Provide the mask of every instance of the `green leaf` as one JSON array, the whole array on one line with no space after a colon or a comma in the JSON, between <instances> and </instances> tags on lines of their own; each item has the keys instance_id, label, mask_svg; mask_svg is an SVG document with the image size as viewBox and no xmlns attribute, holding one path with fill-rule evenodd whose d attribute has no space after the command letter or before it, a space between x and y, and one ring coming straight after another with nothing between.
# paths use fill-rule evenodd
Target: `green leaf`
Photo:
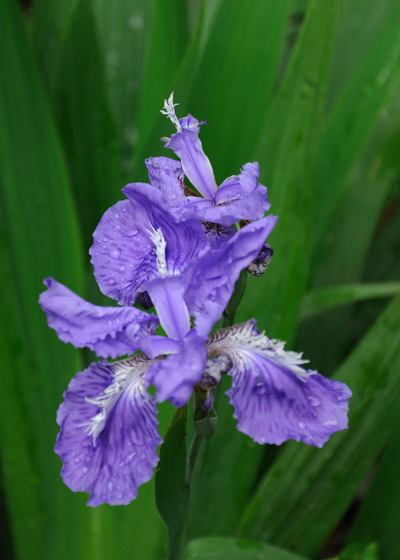
<instances>
[{"instance_id":1,"label":"green leaf","mask_svg":"<svg viewBox=\"0 0 400 560\"><path fill-rule=\"evenodd\" d=\"M336 286L332 286L315 290L306 294L303 303L300 319L304 320L334 308L359 301L376 298L382 298L400 295L400 282L389 282L385 283L359 284L349 284Z\"/></svg>"},{"instance_id":2,"label":"green leaf","mask_svg":"<svg viewBox=\"0 0 400 560\"><path fill-rule=\"evenodd\" d=\"M315 258L319 259L325 250L324 241L326 233L340 204L346 191L346 177L355 161L365 147L383 108L388 102L390 95L400 78L400 39L398 32L400 21L400 6L396 1L385 18L385 23L370 46L356 72L352 73L351 80L338 98L329 115L329 119L320 143L315 180L318 186L316 192L319 211L315 226Z\"/></svg>"},{"instance_id":3,"label":"green leaf","mask_svg":"<svg viewBox=\"0 0 400 560\"><path fill-rule=\"evenodd\" d=\"M261 279L251 278L238 318L239 322L248 319L249 315L257 318L262 329L268 326L268 335L289 340L293 337L307 276L312 231L314 187L312 180L314 160L322 119L329 76L333 40L339 7L338 0L330 0L324 3L313 0L309 5L304 23L280 88L275 99L269 108L256 158L260 163L262 182L267 185L273 212L279 216L279 221L269 240L274 250L274 258L266 275Z\"/></svg>"},{"instance_id":4,"label":"green leaf","mask_svg":"<svg viewBox=\"0 0 400 560\"><path fill-rule=\"evenodd\" d=\"M399 418L400 379L398 374L400 365L400 300L398 297L382 315L367 335L338 371L335 378L347 384L354 393L350 400L349 427L347 431L334 434L321 450L292 442L287 444L273 467L264 479L242 518L239 532L241 536L270 542L308 556L314 557L352 502L362 482L391 436Z\"/></svg>"},{"instance_id":5,"label":"green leaf","mask_svg":"<svg viewBox=\"0 0 400 560\"><path fill-rule=\"evenodd\" d=\"M350 536L350 543L355 543L360 540L365 539L377 541L381 557L387 560L395 560L399 557L400 545L400 537L398 529L398 522L400 518L400 490L399 479L400 441L400 424L399 424L379 465L371 486L363 503Z\"/></svg>"},{"instance_id":6,"label":"green leaf","mask_svg":"<svg viewBox=\"0 0 400 560\"><path fill-rule=\"evenodd\" d=\"M121 198L122 177L119 169L120 165L116 132L109 105L104 76L104 67L97 39L94 19L91 6L88 0L69 0L69 11L66 10L66 0L56 3L57 11L52 0L38 0L35 4L35 32L39 42L46 50L40 58L47 61L43 68L50 96L67 157L87 250L93 244L92 234L105 210ZM48 22L49 14L53 14L52 20L53 26ZM55 42L52 48L48 47L51 39ZM53 30L57 28L57 21L60 28L58 34ZM46 51L53 53L52 61Z\"/></svg>"},{"instance_id":7,"label":"green leaf","mask_svg":"<svg viewBox=\"0 0 400 560\"><path fill-rule=\"evenodd\" d=\"M155 484L155 495L157 510L167 526L169 546L169 557L173 560L179 560L184 552L189 501L189 491L186 482L186 440L187 418L187 406L177 410L168 429L160 450L160 461L156 471Z\"/></svg>"},{"instance_id":8,"label":"green leaf","mask_svg":"<svg viewBox=\"0 0 400 560\"><path fill-rule=\"evenodd\" d=\"M257 542L237 539L219 538L206 538L193 541L189 543L187 560L261 560L303 560L298 556L290 553L282 549L262 544Z\"/></svg>"},{"instance_id":9,"label":"green leaf","mask_svg":"<svg viewBox=\"0 0 400 560\"><path fill-rule=\"evenodd\" d=\"M96 19L99 40L104 54L105 74L111 107L118 132L119 139L123 160L123 173L129 173L132 166L132 154L137 142L137 114L144 60L146 39L148 38L148 27L152 2L148 0L120 0L111 2L107 0L93 0L93 7Z\"/></svg>"},{"instance_id":10,"label":"green leaf","mask_svg":"<svg viewBox=\"0 0 400 560\"><path fill-rule=\"evenodd\" d=\"M85 495L76 496L65 487L59 475L60 461L53 451L57 430L55 415L70 378L81 368L80 353L72 347L62 344L47 326L45 317L38 304L38 296L44 289L42 281L45 276L52 276L82 294L83 282L81 243L64 160L34 60L28 44L17 3L9 0L0 3L0 32L2 47L0 51L0 149L1 265L2 269L0 297L2 313L0 318L2 359L5 369L0 379L0 432L3 478L17 558L21 560L94 559L91 535L91 511L84 505Z\"/></svg>"},{"instance_id":11,"label":"green leaf","mask_svg":"<svg viewBox=\"0 0 400 560\"><path fill-rule=\"evenodd\" d=\"M310 286L321 288L325 286L362 282L364 269L368 276L363 281L388 281L387 270L381 272L380 276L375 274L381 267L380 262L391 255L387 241L372 251L369 248L374 235L382 227L380 223L383 210L390 192L396 184L398 173L398 152L400 148L398 129L400 122L400 105L396 88L396 94L383 115L362 157L353 167L346 180L346 193L324 238L323 250L314 256L310 269L312 277ZM363 333L375 319L381 308L364 323L362 329L356 328L352 318L354 311L353 307L348 307L330 311L322 316L309 321L301 328L297 344L313 362L313 367L329 375L338 365L349 344L349 339L356 340L356 331ZM399 276L393 275L392 280L398 280ZM394 228L397 240L399 230Z\"/></svg>"},{"instance_id":12,"label":"green leaf","mask_svg":"<svg viewBox=\"0 0 400 560\"><path fill-rule=\"evenodd\" d=\"M137 149L141 154L141 148L147 141L150 133L159 116L159 112L163 105L163 100L170 96L174 77L188 44L189 32L187 13L186 0L175 0L168 2L161 0L153 0L146 53L138 115L138 132L139 136ZM148 154L147 157L154 154Z\"/></svg>"},{"instance_id":13,"label":"green leaf","mask_svg":"<svg viewBox=\"0 0 400 560\"><path fill-rule=\"evenodd\" d=\"M379 560L380 557L378 553L379 551L379 547L377 543L371 542L366 545L365 540L361 543L356 543L347 547L345 551L339 556L337 560ZM396 556L392 558L398 558L398 554ZM385 558L390 558L385 556Z\"/></svg>"}]
</instances>

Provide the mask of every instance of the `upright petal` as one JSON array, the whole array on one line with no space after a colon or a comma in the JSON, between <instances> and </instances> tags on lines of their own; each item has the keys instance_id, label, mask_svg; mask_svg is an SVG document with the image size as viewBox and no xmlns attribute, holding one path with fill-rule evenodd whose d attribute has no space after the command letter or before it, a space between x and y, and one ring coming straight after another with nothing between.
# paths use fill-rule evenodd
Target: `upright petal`
<instances>
[{"instance_id":1,"label":"upright petal","mask_svg":"<svg viewBox=\"0 0 400 560\"><path fill-rule=\"evenodd\" d=\"M156 316L142 311L136 308L102 307L94 305L84 300L63 285L48 277L43 283L49 288L40 295L39 302L47 315L49 326L55 330L62 341L71 343L76 347L87 347L95 351L98 356L115 358L132 353L139 348L135 339L137 335L147 336L154 334L158 325L158 320Z\"/></svg>"},{"instance_id":2,"label":"upright petal","mask_svg":"<svg viewBox=\"0 0 400 560\"><path fill-rule=\"evenodd\" d=\"M132 306L139 292L144 292L142 284L158 276L157 257L152 237L154 230L161 230L167 244L166 255L168 271L174 273L180 270L188 260L199 253L206 244L203 228L197 220L188 220L180 224L168 213L163 195L156 187L139 183L126 186L123 191L129 200L121 201L106 211L93 235L94 243L90 250L95 276L101 291L106 295L115 299L122 305Z\"/></svg>"},{"instance_id":3,"label":"upright petal","mask_svg":"<svg viewBox=\"0 0 400 560\"><path fill-rule=\"evenodd\" d=\"M105 362L94 363L72 379L58 412L57 421L61 429L57 439L55 450L63 462L61 474L66 485L72 490L91 493L88 505L93 506L108 503L112 505L127 504L137 496L137 488L152 477L153 468L158 462L156 448L162 441L157 430L156 409L154 399L144 388L144 377L151 362L138 354L128 360L112 364Z\"/></svg>"},{"instance_id":4,"label":"upright petal","mask_svg":"<svg viewBox=\"0 0 400 560\"><path fill-rule=\"evenodd\" d=\"M186 198L183 192L184 186L184 173L180 162L166 157L153 157L146 159L145 163L147 168L150 182L151 185L157 187L162 193L165 199L170 202L175 203L180 202L185 203Z\"/></svg>"},{"instance_id":5,"label":"upright petal","mask_svg":"<svg viewBox=\"0 0 400 560\"><path fill-rule=\"evenodd\" d=\"M192 122L190 128L183 128L175 134L173 134L170 140L165 145L166 148L172 149L181 160L183 171L196 189L206 198L212 198L217 190L217 186L211 164L208 158L204 153L201 142L198 136L201 128L194 126ZM191 118L196 123L201 125L190 114L185 120L181 118L180 123L186 127Z\"/></svg>"},{"instance_id":6,"label":"upright petal","mask_svg":"<svg viewBox=\"0 0 400 560\"><path fill-rule=\"evenodd\" d=\"M210 355L227 354L232 362L232 367L227 373L232 376L232 387L227 393L235 410L234 416L238 421L237 428L261 444L266 443L279 445L289 439L320 447L327 441L332 433L347 428L348 400L351 396L351 392L346 385L338 381L328 379L313 371L306 371L300 366L305 362L298 353L284 351L283 344L258 334L254 320L246 323L218 331L210 340L208 350Z\"/></svg>"},{"instance_id":7,"label":"upright petal","mask_svg":"<svg viewBox=\"0 0 400 560\"><path fill-rule=\"evenodd\" d=\"M198 335L195 329L190 331L183 341L181 352L169 356L164 360L156 362L150 367L146 380L148 385L151 383L156 387L157 391L156 397L158 402L169 400L174 406L179 407L184 405L189 400L195 385L199 382L202 377L207 357L206 344L205 339Z\"/></svg>"},{"instance_id":8,"label":"upright petal","mask_svg":"<svg viewBox=\"0 0 400 560\"><path fill-rule=\"evenodd\" d=\"M258 254L266 239L275 225L277 218L273 216L268 216L243 228L216 250L208 252L191 262L184 274L186 287L185 298L190 314L196 318L196 328L201 336L208 336L213 326L220 318L234 290L235 284L241 271L249 265Z\"/></svg>"}]
</instances>

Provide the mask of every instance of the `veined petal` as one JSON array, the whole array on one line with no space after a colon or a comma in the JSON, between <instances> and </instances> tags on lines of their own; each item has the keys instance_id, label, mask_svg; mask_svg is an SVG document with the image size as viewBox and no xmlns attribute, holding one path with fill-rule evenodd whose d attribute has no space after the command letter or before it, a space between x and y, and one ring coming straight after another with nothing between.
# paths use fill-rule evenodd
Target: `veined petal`
<instances>
[{"instance_id":1,"label":"veined petal","mask_svg":"<svg viewBox=\"0 0 400 560\"><path fill-rule=\"evenodd\" d=\"M158 402L162 402L168 399L175 407L181 407L189 400L195 385L199 382L202 377L207 357L206 343L204 338L198 335L195 329L189 332L182 343L182 351L178 353L170 355L165 359L155 363L150 367L146 379L147 386L151 383L156 387L157 391L156 397Z\"/></svg>"},{"instance_id":2,"label":"veined petal","mask_svg":"<svg viewBox=\"0 0 400 560\"><path fill-rule=\"evenodd\" d=\"M175 204L181 201L184 205L186 202L186 198L183 192L184 184L184 173L180 162L166 157L152 157L145 160L150 182L151 185L157 187L162 193L165 199L170 202Z\"/></svg>"},{"instance_id":3,"label":"veined petal","mask_svg":"<svg viewBox=\"0 0 400 560\"><path fill-rule=\"evenodd\" d=\"M121 201L106 211L93 235L94 243L90 250L96 279L101 290L104 294L117 300L122 305L132 306L138 293L143 291L143 283L159 276L155 246L152 238L155 231L161 230L166 242L166 261L168 272L172 274L180 271L187 261L200 253L207 244L202 226L196 219L188 220L180 224L168 213L163 195L157 188L150 185L137 183L126 186L123 191L129 200Z\"/></svg>"},{"instance_id":4,"label":"veined petal","mask_svg":"<svg viewBox=\"0 0 400 560\"><path fill-rule=\"evenodd\" d=\"M64 401L60 406L57 417L61 430L58 436L55 450L63 462L61 474L66 485L73 491L90 492L89 506L96 506L106 502L112 505L127 504L137 496L137 487L152 478L153 469L159 460L155 449L161 442L157 427L155 400L145 389L144 378L151 362L142 356L138 355L126 360L109 365L106 361L93 364L73 378L64 397Z\"/></svg>"},{"instance_id":5,"label":"veined petal","mask_svg":"<svg viewBox=\"0 0 400 560\"><path fill-rule=\"evenodd\" d=\"M258 221L250 224L243 228L217 249L206 253L202 256L192 261L185 272L185 281L186 287L185 298L190 314L196 318L196 330L203 336L208 336L213 326L220 318L234 290L235 284L241 271L249 265L258 254L266 239L275 225L277 218L273 216L268 216Z\"/></svg>"},{"instance_id":6,"label":"veined petal","mask_svg":"<svg viewBox=\"0 0 400 560\"><path fill-rule=\"evenodd\" d=\"M212 198L217 190L217 186L211 164L208 158L204 153L201 142L198 136L200 128L196 127L183 128L177 133L172 135L171 139L165 144L166 148L172 149L181 160L183 171L196 189L206 198ZM190 118L197 122L190 114L186 119ZM181 118L180 122L185 120Z\"/></svg>"},{"instance_id":7,"label":"veined petal","mask_svg":"<svg viewBox=\"0 0 400 560\"><path fill-rule=\"evenodd\" d=\"M209 355L227 354L232 362L232 367L227 373L232 376L232 387L227 393L235 410L234 416L238 421L237 428L261 444L266 443L279 445L289 439L320 447L327 441L332 433L347 428L348 400L351 396L351 392L346 385L338 381L327 379L316 372L304 370L301 366L305 363L300 354L284 351L282 342L272 340L258 333L254 320L246 323L218 331L211 337L208 347Z\"/></svg>"},{"instance_id":8,"label":"veined petal","mask_svg":"<svg viewBox=\"0 0 400 560\"><path fill-rule=\"evenodd\" d=\"M153 302L162 326L169 337L178 341L182 341L190 329L190 318L188 310L183 298L184 290L184 280L182 276L169 276L162 278L155 279L146 283L144 287L148 292Z\"/></svg>"},{"instance_id":9,"label":"veined petal","mask_svg":"<svg viewBox=\"0 0 400 560\"><path fill-rule=\"evenodd\" d=\"M132 353L139 348L135 339L137 335L148 336L154 334L158 326L158 318L154 315L147 313L135 308L103 307L94 305L86 301L61 284L50 278L46 278L43 283L49 288L40 295L39 302L47 315L49 326L55 330L59 338L64 342L71 343L76 347L87 347L95 351L98 356L115 358Z\"/></svg>"},{"instance_id":10,"label":"veined petal","mask_svg":"<svg viewBox=\"0 0 400 560\"><path fill-rule=\"evenodd\" d=\"M268 200L266 187L258 183L259 171L259 166L257 162L245 164L239 175L230 177L223 182L214 196L215 205L206 209L202 209L198 216L201 219L218 223L227 226L234 224L242 219L251 220L256 220L262 218L264 214L270 207Z\"/></svg>"}]
</instances>

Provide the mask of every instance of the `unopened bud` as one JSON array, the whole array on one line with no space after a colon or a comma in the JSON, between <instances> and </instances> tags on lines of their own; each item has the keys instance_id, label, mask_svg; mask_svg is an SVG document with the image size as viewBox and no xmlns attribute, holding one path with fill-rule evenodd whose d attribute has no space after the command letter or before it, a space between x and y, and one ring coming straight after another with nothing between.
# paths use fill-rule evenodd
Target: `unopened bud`
<instances>
[{"instance_id":1,"label":"unopened bud","mask_svg":"<svg viewBox=\"0 0 400 560\"><path fill-rule=\"evenodd\" d=\"M273 249L266 242L262 248L259 254L256 258L247 268L248 272L254 276L261 277L267 268L271 261L273 256Z\"/></svg>"}]
</instances>

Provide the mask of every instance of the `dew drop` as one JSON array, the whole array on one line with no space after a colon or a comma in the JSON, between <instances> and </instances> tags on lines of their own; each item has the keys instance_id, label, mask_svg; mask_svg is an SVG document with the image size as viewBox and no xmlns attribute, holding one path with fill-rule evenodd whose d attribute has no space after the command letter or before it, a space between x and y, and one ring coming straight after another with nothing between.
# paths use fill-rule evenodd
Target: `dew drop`
<instances>
[{"instance_id":1,"label":"dew drop","mask_svg":"<svg viewBox=\"0 0 400 560\"><path fill-rule=\"evenodd\" d=\"M117 248L113 250L108 255L114 259L119 259L121 253L120 249Z\"/></svg>"},{"instance_id":2,"label":"dew drop","mask_svg":"<svg viewBox=\"0 0 400 560\"><path fill-rule=\"evenodd\" d=\"M82 470L82 471L84 474L88 473L88 468L87 467L83 467Z\"/></svg>"},{"instance_id":3,"label":"dew drop","mask_svg":"<svg viewBox=\"0 0 400 560\"><path fill-rule=\"evenodd\" d=\"M115 213L114 216L115 219L118 219L119 218L119 214L117 213Z\"/></svg>"},{"instance_id":4,"label":"dew drop","mask_svg":"<svg viewBox=\"0 0 400 560\"><path fill-rule=\"evenodd\" d=\"M126 236L130 238L135 236L136 234L137 236L138 230L129 230L131 231L127 232Z\"/></svg>"},{"instance_id":5,"label":"dew drop","mask_svg":"<svg viewBox=\"0 0 400 560\"><path fill-rule=\"evenodd\" d=\"M121 226L119 225L115 225L113 228L114 231L119 231L121 230Z\"/></svg>"},{"instance_id":6,"label":"dew drop","mask_svg":"<svg viewBox=\"0 0 400 560\"><path fill-rule=\"evenodd\" d=\"M108 280L108 285L112 286L113 285L115 284L115 279L111 278Z\"/></svg>"},{"instance_id":7,"label":"dew drop","mask_svg":"<svg viewBox=\"0 0 400 560\"><path fill-rule=\"evenodd\" d=\"M256 384L255 390L256 394L261 395L265 394L267 390L266 384L261 382Z\"/></svg>"},{"instance_id":8,"label":"dew drop","mask_svg":"<svg viewBox=\"0 0 400 560\"><path fill-rule=\"evenodd\" d=\"M312 397L308 397L309 403L310 401L311 406L316 407L320 406L321 402L318 398L311 396Z\"/></svg>"},{"instance_id":9,"label":"dew drop","mask_svg":"<svg viewBox=\"0 0 400 560\"><path fill-rule=\"evenodd\" d=\"M113 488L113 485L111 481L110 480L107 484L106 489L107 487L107 490L111 492Z\"/></svg>"},{"instance_id":10,"label":"dew drop","mask_svg":"<svg viewBox=\"0 0 400 560\"><path fill-rule=\"evenodd\" d=\"M126 268L123 264L119 269L121 272L125 271L125 267ZM315 404L314 406L316 406Z\"/></svg>"},{"instance_id":11,"label":"dew drop","mask_svg":"<svg viewBox=\"0 0 400 560\"><path fill-rule=\"evenodd\" d=\"M306 426L303 422L299 422L298 425L298 427L302 430L304 430Z\"/></svg>"},{"instance_id":12,"label":"dew drop","mask_svg":"<svg viewBox=\"0 0 400 560\"><path fill-rule=\"evenodd\" d=\"M106 243L110 240L106 237L104 237L103 240L104 243Z\"/></svg>"},{"instance_id":13,"label":"dew drop","mask_svg":"<svg viewBox=\"0 0 400 560\"><path fill-rule=\"evenodd\" d=\"M146 455L147 454L143 453L140 458L141 461L144 461L146 459Z\"/></svg>"},{"instance_id":14,"label":"dew drop","mask_svg":"<svg viewBox=\"0 0 400 560\"><path fill-rule=\"evenodd\" d=\"M312 417L315 418L318 416L318 412L314 409L312 409L311 412Z\"/></svg>"}]
</instances>

